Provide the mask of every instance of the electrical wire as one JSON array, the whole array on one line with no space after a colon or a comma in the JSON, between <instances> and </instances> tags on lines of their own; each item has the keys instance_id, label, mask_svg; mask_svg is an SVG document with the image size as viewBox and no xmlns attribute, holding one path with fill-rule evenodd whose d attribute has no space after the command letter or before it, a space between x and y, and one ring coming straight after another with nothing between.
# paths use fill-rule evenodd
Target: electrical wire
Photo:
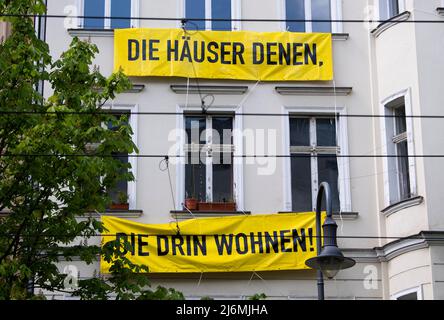
<instances>
[{"instance_id":1,"label":"electrical wire","mask_svg":"<svg viewBox=\"0 0 444 320\"><path fill-rule=\"evenodd\" d=\"M123 17L117 16L100 16L78 15L45 14L0 14L0 17L32 18L45 18L64 19L68 18L73 19L93 19L100 20L104 19L115 20L128 20L151 21L178 21L187 23L203 21L222 22L262 22L266 23L287 22L292 22L337 23L386 23L392 21L398 23L444 23L444 20L405 20L399 21L391 19L386 20L374 19L276 19L234 18L227 19L221 18L188 18L166 17L145 17L127 16Z\"/></svg>"}]
</instances>

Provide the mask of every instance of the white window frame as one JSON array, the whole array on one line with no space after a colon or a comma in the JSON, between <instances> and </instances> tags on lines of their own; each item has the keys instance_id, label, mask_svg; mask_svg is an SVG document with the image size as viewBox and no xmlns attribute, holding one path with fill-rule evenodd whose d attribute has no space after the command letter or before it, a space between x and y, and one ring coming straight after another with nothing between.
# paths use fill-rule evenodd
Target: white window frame
<instances>
[{"instance_id":1,"label":"white window frame","mask_svg":"<svg viewBox=\"0 0 444 320\"><path fill-rule=\"evenodd\" d=\"M382 16L381 15L380 0L375 0L375 11L377 14L377 20L383 20ZM398 2L399 9L399 13L405 12L406 8L405 0L397 0ZM387 7L387 12L389 11ZM388 7L388 2L387 5ZM389 17L388 19L390 19Z\"/></svg>"},{"instance_id":2,"label":"white window frame","mask_svg":"<svg viewBox=\"0 0 444 320\"><path fill-rule=\"evenodd\" d=\"M412 293L416 293L417 295L417 300L423 300L423 293L422 286L418 286L418 287L407 289L399 292L391 296L391 300L397 300L401 297Z\"/></svg>"},{"instance_id":3,"label":"white window frame","mask_svg":"<svg viewBox=\"0 0 444 320\"><path fill-rule=\"evenodd\" d=\"M231 0L231 19L240 19L241 15L241 0ZM179 13L178 16L186 19L186 0L177 0L178 2ZM211 19L212 15L211 4L211 0L205 0L205 18L207 19ZM231 21L231 31L237 31L241 30L241 21ZM205 23L205 29L211 32L212 28L212 20L207 20ZM177 28L181 28L182 26L180 21L177 22Z\"/></svg>"},{"instance_id":4,"label":"white window frame","mask_svg":"<svg viewBox=\"0 0 444 320\"><path fill-rule=\"evenodd\" d=\"M129 120L129 124L132 128L133 134L131 135L133 143L137 146L138 144L138 112L139 108L137 104L133 105L123 104L108 104L102 107L105 110L120 112L118 111L129 111L130 115ZM131 165L131 172L133 173L134 179L133 181L128 181L128 196L129 210L137 210L137 179L138 173L137 166L138 162L136 157L137 153L133 152L134 153L128 154L128 161Z\"/></svg>"},{"instance_id":5,"label":"white window frame","mask_svg":"<svg viewBox=\"0 0 444 320\"><path fill-rule=\"evenodd\" d=\"M282 116L283 140L283 149L285 157L283 157L283 166L284 170L283 185L284 194L283 201L283 211L286 212L292 211L291 169L290 132L289 118L293 116L299 116L309 115L315 117L330 116L334 117L335 113L341 116L337 122L336 129L338 136L338 145L341 151L341 155L348 155L348 130L346 116L346 108L341 106L333 107L292 107L284 106L282 111L286 116ZM349 158L345 157L337 157L338 172L339 190L340 212L351 212L352 210L350 185ZM312 193L313 209L316 205L316 197L318 186L312 186Z\"/></svg>"},{"instance_id":6,"label":"white window frame","mask_svg":"<svg viewBox=\"0 0 444 320\"><path fill-rule=\"evenodd\" d=\"M380 106L380 115L392 116L393 109L387 106L392 102L400 98L404 99L406 119L408 153L408 155L413 156L415 155L414 133L413 130L414 128L412 114L411 88L408 88L390 96L381 101ZM385 157L383 160L384 184L384 200L385 208L396 203L396 201L392 201L396 195L399 199L399 181L392 176L395 174L393 167L398 165L396 158L391 158ZM390 117L387 118L381 117L380 123L382 131L381 132L382 154L395 155L396 150L392 147L393 143L392 139L394 132L394 118ZM411 198L412 198L418 195L416 175L416 159L413 157L409 157L409 173ZM387 125L389 120L392 125Z\"/></svg>"},{"instance_id":7,"label":"white window frame","mask_svg":"<svg viewBox=\"0 0 444 320\"><path fill-rule=\"evenodd\" d=\"M233 153L233 197L238 211L244 211L244 191L243 168L243 159L239 156L243 154L243 126L242 112L243 108L237 106L227 107L215 106L211 106L211 111L225 113L233 115L233 144L234 148ZM190 106L176 105L176 127L178 130L178 149L179 159L186 159L186 153L185 149L186 139L186 134L184 125L186 116L193 112L198 113L202 111L201 106ZM179 161L176 166L176 194L178 195L176 199L175 210L182 210L185 197L185 161ZM207 178L212 169L210 165L207 165ZM212 131L207 130L207 134Z\"/></svg>"},{"instance_id":8,"label":"white window frame","mask_svg":"<svg viewBox=\"0 0 444 320\"><path fill-rule=\"evenodd\" d=\"M139 28L139 19L134 19L134 17L139 17L140 5L140 0L131 0L131 16L132 18L130 22L130 28ZM111 15L111 0L105 0L105 8L104 17L110 17ZM77 5L79 16L84 16L84 4L85 0L77 0ZM111 19L105 18L104 21L104 29L111 29ZM79 28L84 28L84 18L79 18Z\"/></svg>"},{"instance_id":9,"label":"white window frame","mask_svg":"<svg viewBox=\"0 0 444 320\"><path fill-rule=\"evenodd\" d=\"M331 13L331 20L335 20L338 22L331 22L331 34L339 33L343 33L343 24L339 21L342 20L342 0L330 0L331 4L330 3ZM280 24L283 31L287 31L286 14L286 0L281 0L277 2L279 3L279 7L280 15L284 21ZM312 19L311 0L305 0L305 19L310 20ZM306 33L312 32L312 21L307 21L305 24Z\"/></svg>"}]
</instances>

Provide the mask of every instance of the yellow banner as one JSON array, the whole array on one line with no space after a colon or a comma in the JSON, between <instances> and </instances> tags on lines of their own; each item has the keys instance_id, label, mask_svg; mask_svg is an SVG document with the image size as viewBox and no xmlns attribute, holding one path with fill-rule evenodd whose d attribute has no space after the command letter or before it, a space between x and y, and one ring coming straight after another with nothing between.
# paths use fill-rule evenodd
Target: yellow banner
<instances>
[{"instance_id":1,"label":"yellow banner","mask_svg":"<svg viewBox=\"0 0 444 320\"><path fill-rule=\"evenodd\" d=\"M103 243L114 240L129 241L131 250L127 251L125 255L132 262L139 265L146 265L151 273L178 273L228 272L287 270L309 269L305 264L306 260L316 256L316 230L314 213L300 213L296 214L280 214L227 217L196 219L175 223L154 225L142 224L122 219L111 217L101 217L107 231L103 235ZM101 273L108 273L110 265L102 259L101 264Z\"/></svg>"},{"instance_id":2,"label":"yellow banner","mask_svg":"<svg viewBox=\"0 0 444 320\"><path fill-rule=\"evenodd\" d=\"M274 81L325 81L333 79L332 41L331 34L311 33L276 32L220 31L185 31L181 29L118 29L114 31L114 58L115 72L121 67L128 76L149 76L226 79Z\"/></svg>"}]
</instances>

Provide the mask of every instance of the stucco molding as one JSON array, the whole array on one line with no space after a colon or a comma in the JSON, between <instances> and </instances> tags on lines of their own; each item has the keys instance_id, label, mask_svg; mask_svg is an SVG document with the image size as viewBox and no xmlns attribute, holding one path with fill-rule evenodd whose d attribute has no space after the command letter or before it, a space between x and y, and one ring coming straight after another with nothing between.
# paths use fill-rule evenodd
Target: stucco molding
<instances>
[{"instance_id":1,"label":"stucco molding","mask_svg":"<svg viewBox=\"0 0 444 320\"><path fill-rule=\"evenodd\" d=\"M411 12L407 11L395 16L390 19L379 24L376 28L371 31L371 33L376 39L380 35L385 31L398 24L399 23L406 21L410 18L411 14Z\"/></svg>"},{"instance_id":2,"label":"stucco molding","mask_svg":"<svg viewBox=\"0 0 444 320\"><path fill-rule=\"evenodd\" d=\"M402 210L415 206L422 204L424 201L424 197L420 196L416 196L418 197L411 198L397 203L389 206L381 211L382 214L386 217L388 217L393 214Z\"/></svg>"},{"instance_id":3,"label":"stucco molding","mask_svg":"<svg viewBox=\"0 0 444 320\"><path fill-rule=\"evenodd\" d=\"M194 85L176 85L174 84L169 86L173 92L177 94L220 94L237 95L241 95L245 94L248 90L248 86L221 85L202 85L198 86Z\"/></svg>"},{"instance_id":4,"label":"stucco molding","mask_svg":"<svg viewBox=\"0 0 444 320\"><path fill-rule=\"evenodd\" d=\"M421 231L418 235L405 238L397 240L387 244L382 247L373 248L380 262L387 262L397 257L406 253L422 249L428 248L431 246L444 246L444 231Z\"/></svg>"},{"instance_id":5,"label":"stucco molding","mask_svg":"<svg viewBox=\"0 0 444 320\"><path fill-rule=\"evenodd\" d=\"M437 9L437 13L440 15L444 16L444 7L438 7Z\"/></svg>"}]
</instances>

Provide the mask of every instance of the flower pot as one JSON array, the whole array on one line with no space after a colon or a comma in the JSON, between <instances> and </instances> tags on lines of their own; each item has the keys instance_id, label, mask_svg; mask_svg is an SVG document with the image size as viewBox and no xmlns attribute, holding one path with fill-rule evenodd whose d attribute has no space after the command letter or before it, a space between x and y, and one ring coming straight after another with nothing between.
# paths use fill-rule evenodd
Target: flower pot
<instances>
[{"instance_id":1,"label":"flower pot","mask_svg":"<svg viewBox=\"0 0 444 320\"><path fill-rule=\"evenodd\" d=\"M117 204L113 203L112 205L111 203L110 209L113 210L129 210L129 204L127 203Z\"/></svg>"},{"instance_id":2,"label":"flower pot","mask_svg":"<svg viewBox=\"0 0 444 320\"><path fill-rule=\"evenodd\" d=\"M220 212L232 212L236 211L236 203L232 202L199 202L198 205L198 209L199 211Z\"/></svg>"},{"instance_id":3,"label":"flower pot","mask_svg":"<svg viewBox=\"0 0 444 320\"><path fill-rule=\"evenodd\" d=\"M198 202L197 199L191 198L186 198L185 201L184 206L189 210L197 210L198 206Z\"/></svg>"}]
</instances>

